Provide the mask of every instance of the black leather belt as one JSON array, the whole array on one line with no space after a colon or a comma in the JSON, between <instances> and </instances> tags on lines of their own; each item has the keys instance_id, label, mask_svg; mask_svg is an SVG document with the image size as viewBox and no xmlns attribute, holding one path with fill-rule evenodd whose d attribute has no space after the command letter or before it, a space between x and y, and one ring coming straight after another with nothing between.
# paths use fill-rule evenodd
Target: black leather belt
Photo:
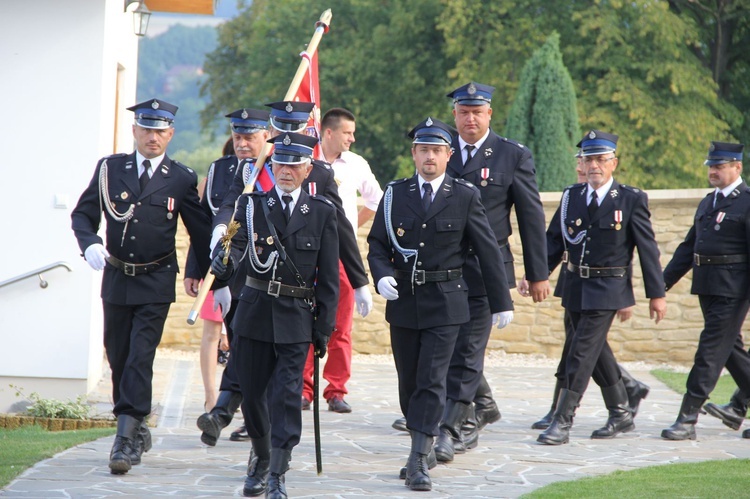
<instances>
[{"instance_id":1,"label":"black leather belt","mask_svg":"<svg viewBox=\"0 0 750 499\"><path fill-rule=\"evenodd\" d=\"M694 253L693 261L696 266L707 265L732 264L737 263L743 263L748 261L747 255L743 254L729 255L701 255Z\"/></svg>"},{"instance_id":2,"label":"black leather belt","mask_svg":"<svg viewBox=\"0 0 750 499\"><path fill-rule=\"evenodd\" d=\"M453 270L431 271L417 270L412 273L411 271L397 270L394 271L394 277L397 279L403 279L411 281L413 275L413 280L415 284L420 285L429 282L438 282L449 281L461 278L462 276L462 269L451 269Z\"/></svg>"},{"instance_id":3,"label":"black leather belt","mask_svg":"<svg viewBox=\"0 0 750 499\"><path fill-rule=\"evenodd\" d=\"M278 281L266 281L250 277L246 277L245 284L247 286L260 291L264 291L268 294L275 297L282 296L286 296L311 300L314 298L314 293L313 289L286 285L282 284Z\"/></svg>"},{"instance_id":4,"label":"black leather belt","mask_svg":"<svg viewBox=\"0 0 750 499\"><path fill-rule=\"evenodd\" d=\"M148 273L153 271L160 267L162 263L174 256L175 252L174 249L171 253L157 260L143 264L139 264L127 262L120 260L112 255L106 258L107 262L114 267L122 271L126 276L133 276Z\"/></svg>"},{"instance_id":5,"label":"black leather belt","mask_svg":"<svg viewBox=\"0 0 750 499\"><path fill-rule=\"evenodd\" d=\"M567 271L577 274L582 278L607 277L624 277L627 273L629 267L598 267L578 266L568 262L567 267Z\"/></svg>"}]
</instances>

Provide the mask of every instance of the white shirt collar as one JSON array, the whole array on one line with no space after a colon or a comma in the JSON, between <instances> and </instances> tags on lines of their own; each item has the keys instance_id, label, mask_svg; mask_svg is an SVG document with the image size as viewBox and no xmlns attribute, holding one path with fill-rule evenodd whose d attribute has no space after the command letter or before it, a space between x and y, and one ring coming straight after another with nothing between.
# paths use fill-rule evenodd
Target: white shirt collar
<instances>
[{"instance_id":1,"label":"white shirt collar","mask_svg":"<svg viewBox=\"0 0 750 499\"><path fill-rule=\"evenodd\" d=\"M165 155L166 154L162 154L162 155L149 159L151 166L150 177L156 170L156 169L161 163ZM138 171L139 178L143 171L143 161L148 159L136 150L136 160Z\"/></svg>"},{"instance_id":2,"label":"white shirt collar","mask_svg":"<svg viewBox=\"0 0 750 499\"><path fill-rule=\"evenodd\" d=\"M484 135L476 143L472 144L475 148L475 150L479 150L482 146L484 142L488 137L491 129L488 128ZM465 147L468 143L459 135L458 139L460 150L463 151Z\"/></svg>"},{"instance_id":3,"label":"white shirt collar","mask_svg":"<svg viewBox=\"0 0 750 499\"><path fill-rule=\"evenodd\" d=\"M601 205L602 201L609 191L614 182L614 178L612 176L607 183L603 185L596 189L597 197L597 201L598 205ZM587 195L586 199L587 205L591 198L591 194L595 189L589 184L587 187Z\"/></svg>"},{"instance_id":4,"label":"white shirt collar","mask_svg":"<svg viewBox=\"0 0 750 499\"><path fill-rule=\"evenodd\" d=\"M292 196L292 200L290 208L290 211L293 210L297 203L299 197L301 193L301 187L299 187L290 193L287 193L282 190L276 184L274 187L278 196L281 201L282 207L284 207L284 202L282 196L289 194Z\"/></svg>"},{"instance_id":5,"label":"white shirt collar","mask_svg":"<svg viewBox=\"0 0 750 499\"><path fill-rule=\"evenodd\" d=\"M740 175L733 183L726 187L722 189L716 189L714 193L714 197L715 196L719 193L717 192L722 192L726 198L727 197L728 197L736 187L738 187L743 181Z\"/></svg>"},{"instance_id":6,"label":"white shirt collar","mask_svg":"<svg viewBox=\"0 0 750 499\"><path fill-rule=\"evenodd\" d=\"M420 198L424 192L422 187L426 181L432 185L432 199L434 200L435 196L445 177L445 172L443 174L429 182L422 178L419 174L417 175L419 188Z\"/></svg>"}]
</instances>

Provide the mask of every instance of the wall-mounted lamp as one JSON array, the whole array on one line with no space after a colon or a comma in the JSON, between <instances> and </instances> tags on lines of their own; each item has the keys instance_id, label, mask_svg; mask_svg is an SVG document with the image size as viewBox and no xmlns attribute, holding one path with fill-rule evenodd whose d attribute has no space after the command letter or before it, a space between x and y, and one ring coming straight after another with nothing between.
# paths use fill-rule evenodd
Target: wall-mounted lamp
<instances>
[{"instance_id":1,"label":"wall-mounted lamp","mask_svg":"<svg viewBox=\"0 0 750 499\"><path fill-rule=\"evenodd\" d=\"M128 11L128 7L133 3L137 3L138 5L136 9L132 11L133 13L134 33L138 36L143 36L146 34L151 14L151 11L146 7L145 0L124 0L124 7L126 12Z\"/></svg>"}]
</instances>

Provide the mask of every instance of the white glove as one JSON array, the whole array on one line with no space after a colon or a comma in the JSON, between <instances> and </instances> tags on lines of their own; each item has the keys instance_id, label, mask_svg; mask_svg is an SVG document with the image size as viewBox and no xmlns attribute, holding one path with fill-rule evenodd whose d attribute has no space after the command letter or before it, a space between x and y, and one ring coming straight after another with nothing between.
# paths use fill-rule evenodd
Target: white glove
<instances>
[{"instance_id":1,"label":"white glove","mask_svg":"<svg viewBox=\"0 0 750 499\"><path fill-rule=\"evenodd\" d=\"M218 224L213 230L211 239L210 244L210 250L212 254L214 249L224 235L226 235L227 230L227 226L223 224Z\"/></svg>"},{"instance_id":2,"label":"white glove","mask_svg":"<svg viewBox=\"0 0 750 499\"><path fill-rule=\"evenodd\" d=\"M380 294L387 300L395 300L399 297L398 292L396 289L397 284L395 278L391 276L387 276L380 279L377 285L377 288Z\"/></svg>"},{"instance_id":3,"label":"white glove","mask_svg":"<svg viewBox=\"0 0 750 499\"><path fill-rule=\"evenodd\" d=\"M512 322L514 316L513 311L506 311L502 312L496 313L492 315L492 324L497 326L498 329L502 329Z\"/></svg>"},{"instance_id":4,"label":"white glove","mask_svg":"<svg viewBox=\"0 0 750 499\"><path fill-rule=\"evenodd\" d=\"M93 270L100 271L105 267L106 262L106 258L111 256L102 244L95 243L86 248L84 255L85 259Z\"/></svg>"},{"instance_id":5,"label":"white glove","mask_svg":"<svg viewBox=\"0 0 750 499\"><path fill-rule=\"evenodd\" d=\"M363 318L367 316L372 309L373 303L371 292L369 290L367 285L354 289L354 294L356 307L359 313Z\"/></svg>"},{"instance_id":6,"label":"white glove","mask_svg":"<svg viewBox=\"0 0 750 499\"><path fill-rule=\"evenodd\" d=\"M221 309L222 317L225 317L230 309L231 305L231 293L228 287L226 286L221 288L220 288L213 291L214 305L213 310L216 311L220 305Z\"/></svg>"}]
</instances>

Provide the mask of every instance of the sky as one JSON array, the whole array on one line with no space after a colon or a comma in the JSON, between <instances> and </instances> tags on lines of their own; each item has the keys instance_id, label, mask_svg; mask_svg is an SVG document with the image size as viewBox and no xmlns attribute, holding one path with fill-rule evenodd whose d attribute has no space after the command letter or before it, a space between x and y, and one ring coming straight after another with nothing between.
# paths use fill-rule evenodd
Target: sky
<instances>
[{"instance_id":1,"label":"sky","mask_svg":"<svg viewBox=\"0 0 750 499\"><path fill-rule=\"evenodd\" d=\"M182 24L186 26L216 26L237 15L237 0L218 0L218 4L214 16L178 14L174 14L154 12L150 18L147 36L154 37L163 33L173 25L178 24Z\"/></svg>"}]
</instances>

